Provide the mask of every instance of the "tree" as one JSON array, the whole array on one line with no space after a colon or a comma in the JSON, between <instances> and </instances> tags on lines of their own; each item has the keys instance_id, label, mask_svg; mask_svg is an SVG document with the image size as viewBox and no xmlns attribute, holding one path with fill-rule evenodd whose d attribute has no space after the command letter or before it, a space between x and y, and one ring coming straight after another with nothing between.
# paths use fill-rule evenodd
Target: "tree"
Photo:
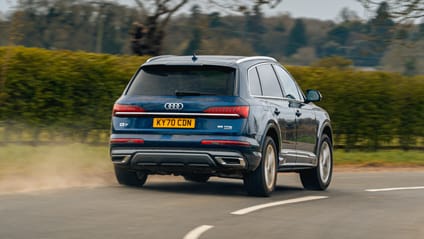
<instances>
[{"instance_id":1,"label":"tree","mask_svg":"<svg viewBox=\"0 0 424 239\"><path fill-rule=\"evenodd\" d=\"M419 26L417 39L424 39L424 21L420 23Z\"/></svg>"},{"instance_id":2,"label":"tree","mask_svg":"<svg viewBox=\"0 0 424 239\"><path fill-rule=\"evenodd\" d=\"M338 43L334 41L327 41L325 40L324 42L316 47L316 52L319 57L323 57L340 56L345 56L347 55L347 51L345 46L341 45Z\"/></svg>"},{"instance_id":3,"label":"tree","mask_svg":"<svg viewBox=\"0 0 424 239\"><path fill-rule=\"evenodd\" d=\"M327 41L334 42L333 46L325 43L318 47L321 56L329 56L333 54L343 56L352 59L357 66L368 66L373 67L379 65L382 59L393 39L396 25L389 13L391 8L387 2L381 2L376 10L374 17L364 24L357 21L346 21L329 31L327 37Z\"/></svg>"},{"instance_id":4,"label":"tree","mask_svg":"<svg viewBox=\"0 0 424 239\"><path fill-rule=\"evenodd\" d=\"M294 27L291 30L288 38L288 44L286 48L285 55L290 56L297 52L298 49L302 47L307 45L307 39L305 25L302 19L296 19Z\"/></svg>"},{"instance_id":5,"label":"tree","mask_svg":"<svg viewBox=\"0 0 424 239\"><path fill-rule=\"evenodd\" d=\"M339 25L331 29L327 34L327 36L330 41L334 41L341 45L345 45L346 44L350 33L350 29L346 26L344 25Z\"/></svg>"},{"instance_id":6,"label":"tree","mask_svg":"<svg viewBox=\"0 0 424 239\"><path fill-rule=\"evenodd\" d=\"M340 12L337 18L341 20L341 21L345 23L347 22L358 21L360 19L356 12L346 7L344 7Z\"/></svg>"},{"instance_id":7,"label":"tree","mask_svg":"<svg viewBox=\"0 0 424 239\"><path fill-rule=\"evenodd\" d=\"M424 0L386 0L386 3L391 6L388 13L391 17L399 21L404 21L410 19L418 19L424 17ZM373 0L357 0L367 9L371 9L373 6L381 4L381 1Z\"/></svg>"},{"instance_id":8,"label":"tree","mask_svg":"<svg viewBox=\"0 0 424 239\"><path fill-rule=\"evenodd\" d=\"M139 0L135 0L135 2L138 6L142 15L145 16L144 22L146 23L146 33L144 37L145 38L144 42L146 47L146 51L141 51L135 50L134 53L143 54L159 55L162 43L164 35L164 31L166 26L170 20L173 15L182 7L190 1L188 0L171 1L169 0L157 0L153 1L151 0L143 1Z\"/></svg>"},{"instance_id":9,"label":"tree","mask_svg":"<svg viewBox=\"0 0 424 239\"><path fill-rule=\"evenodd\" d=\"M171 19L176 12L189 3L195 3L201 5L209 4L219 8L232 11L243 12L249 11L254 6L258 6L267 5L271 7L277 6L282 0L257 0L253 1L243 0L237 0L229 2L222 0L201 0L203 1L188 0L134 0L138 7L141 15L145 18L141 20L147 24L145 24L147 28L145 38L145 42L147 49L145 54L157 55L161 53L162 49L162 44L165 34L165 29Z\"/></svg>"},{"instance_id":10,"label":"tree","mask_svg":"<svg viewBox=\"0 0 424 239\"><path fill-rule=\"evenodd\" d=\"M319 56L323 57L334 56L346 56L347 54L347 43L350 33L350 29L345 25L347 24L339 24L341 25L337 25L327 32L327 36L323 40L322 44L319 44L316 48L316 50Z\"/></svg>"},{"instance_id":11,"label":"tree","mask_svg":"<svg viewBox=\"0 0 424 239\"><path fill-rule=\"evenodd\" d=\"M133 10L125 6L117 4L111 1L77 0L46 0L42 1L26 0L19 0L18 8L13 12L8 26L21 35L13 43L33 47L38 47L50 49L62 49L92 51L117 54L126 53L126 43L128 40L128 34L129 28L137 15Z\"/></svg>"},{"instance_id":12,"label":"tree","mask_svg":"<svg viewBox=\"0 0 424 239\"><path fill-rule=\"evenodd\" d=\"M252 13L248 11L248 12L245 13L245 29L247 37L247 38L252 45L254 50L259 54L262 55L266 55L267 53L266 45L263 44L262 36L266 31L267 30L263 22L263 15L260 4L256 4L253 9Z\"/></svg>"},{"instance_id":13,"label":"tree","mask_svg":"<svg viewBox=\"0 0 424 239\"><path fill-rule=\"evenodd\" d=\"M380 38L379 40L387 39L391 37L391 32L392 28L395 24L390 14L390 7L388 3L386 2L382 2L377 9L375 18L374 18L369 21L370 29L371 33L376 35L376 36Z\"/></svg>"},{"instance_id":14,"label":"tree","mask_svg":"<svg viewBox=\"0 0 424 239\"><path fill-rule=\"evenodd\" d=\"M212 28L216 28L222 26L223 24L223 22L221 20L220 13L218 12L213 12L208 15L208 27Z\"/></svg>"},{"instance_id":15,"label":"tree","mask_svg":"<svg viewBox=\"0 0 424 239\"><path fill-rule=\"evenodd\" d=\"M198 5L194 5L191 9L191 21L193 22L192 29L192 37L187 47L184 52L185 55L190 55L195 53L200 49L202 36L201 29L199 26L200 14L200 8Z\"/></svg>"},{"instance_id":16,"label":"tree","mask_svg":"<svg viewBox=\"0 0 424 239\"><path fill-rule=\"evenodd\" d=\"M390 7L387 2L381 2L376 12L376 16L368 22L370 41L369 40L370 48L371 52L369 53L373 56L375 60L372 65L378 65L382 56L387 49L393 36L393 28L395 25L394 21L391 18L390 12Z\"/></svg>"}]
</instances>

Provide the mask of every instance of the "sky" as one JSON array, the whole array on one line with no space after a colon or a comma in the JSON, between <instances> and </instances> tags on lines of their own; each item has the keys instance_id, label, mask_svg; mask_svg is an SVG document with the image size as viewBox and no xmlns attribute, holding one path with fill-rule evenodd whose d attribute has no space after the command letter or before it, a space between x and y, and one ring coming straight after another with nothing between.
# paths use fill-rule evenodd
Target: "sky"
<instances>
[{"instance_id":1,"label":"sky","mask_svg":"<svg viewBox=\"0 0 424 239\"><path fill-rule=\"evenodd\" d=\"M366 19L370 17L370 13L364 10L360 3L356 0L283 0L281 4L274 9L270 10L265 10L267 15L273 15L281 13L284 14L289 13L292 17L299 18L297 17L315 18L323 20L336 20L342 8L346 7L356 12L359 17ZM11 10L16 4L17 0L0 0L0 12L5 13ZM134 5L134 0L115 0L122 4Z\"/></svg>"},{"instance_id":2,"label":"sky","mask_svg":"<svg viewBox=\"0 0 424 239\"><path fill-rule=\"evenodd\" d=\"M296 18L300 17L315 18L323 20L336 20L341 10L345 7L349 8L357 13L359 17L364 18L369 18L369 13L365 11L363 6L356 0L284 0L281 4L271 11L272 14L279 13L290 13L290 15Z\"/></svg>"}]
</instances>

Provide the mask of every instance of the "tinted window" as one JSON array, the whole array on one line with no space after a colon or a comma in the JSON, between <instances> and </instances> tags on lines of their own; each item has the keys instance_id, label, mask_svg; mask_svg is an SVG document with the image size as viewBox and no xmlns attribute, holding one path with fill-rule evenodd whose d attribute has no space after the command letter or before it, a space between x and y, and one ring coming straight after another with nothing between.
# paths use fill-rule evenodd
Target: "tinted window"
<instances>
[{"instance_id":1,"label":"tinted window","mask_svg":"<svg viewBox=\"0 0 424 239\"><path fill-rule=\"evenodd\" d=\"M253 68L249 70L248 75L249 82L250 92L252 95L262 95L262 91L260 82L258 74L256 68Z\"/></svg>"},{"instance_id":2,"label":"tinted window","mask_svg":"<svg viewBox=\"0 0 424 239\"><path fill-rule=\"evenodd\" d=\"M278 66L274 66L276 72L282 83L283 90L285 95L283 96L285 97L298 100L301 101L301 97L299 93L299 90L296 84L289 74L283 69L282 68Z\"/></svg>"},{"instance_id":3,"label":"tinted window","mask_svg":"<svg viewBox=\"0 0 424 239\"><path fill-rule=\"evenodd\" d=\"M234 92L235 68L214 66L145 66L137 75L130 87L127 93L129 95L139 95L156 96L154 95L167 96L176 95L176 92L185 93L195 93L211 95L221 95L232 96Z\"/></svg>"},{"instance_id":4,"label":"tinted window","mask_svg":"<svg viewBox=\"0 0 424 239\"><path fill-rule=\"evenodd\" d=\"M283 95L278 80L272 67L273 66L266 64L268 65L261 65L257 67L257 68L259 75L260 81L262 86L263 96L282 97Z\"/></svg>"}]
</instances>

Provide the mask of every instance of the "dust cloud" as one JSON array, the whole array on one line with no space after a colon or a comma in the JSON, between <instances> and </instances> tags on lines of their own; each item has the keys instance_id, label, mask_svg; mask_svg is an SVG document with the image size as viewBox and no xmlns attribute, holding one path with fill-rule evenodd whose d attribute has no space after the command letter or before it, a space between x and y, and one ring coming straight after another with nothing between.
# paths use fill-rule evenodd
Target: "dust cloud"
<instances>
[{"instance_id":1,"label":"dust cloud","mask_svg":"<svg viewBox=\"0 0 424 239\"><path fill-rule=\"evenodd\" d=\"M22 192L31 192L43 190L61 189L73 187L96 187L116 184L112 164L109 159L107 146L89 146L81 144L68 144L70 145L50 146L30 146L14 145L0 146L0 194L6 194Z\"/></svg>"}]
</instances>

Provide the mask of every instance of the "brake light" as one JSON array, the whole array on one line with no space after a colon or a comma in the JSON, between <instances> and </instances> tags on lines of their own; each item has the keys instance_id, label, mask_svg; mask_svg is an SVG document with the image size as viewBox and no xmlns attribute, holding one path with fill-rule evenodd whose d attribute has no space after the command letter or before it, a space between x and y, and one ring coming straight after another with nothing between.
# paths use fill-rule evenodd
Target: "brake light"
<instances>
[{"instance_id":1,"label":"brake light","mask_svg":"<svg viewBox=\"0 0 424 239\"><path fill-rule=\"evenodd\" d=\"M117 116L117 112L118 113L119 113L118 115L125 115L125 113L143 112L146 111L141 107L133 105L126 105L118 104L114 104L113 111L113 116Z\"/></svg>"},{"instance_id":2,"label":"brake light","mask_svg":"<svg viewBox=\"0 0 424 239\"><path fill-rule=\"evenodd\" d=\"M203 111L206 113L217 114L236 114L240 117L243 118L247 118L249 114L249 106L227 106L223 107L211 107Z\"/></svg>"},{"instance_id":3,"label":"brake light","mask_svg":"<svg viewBox=\"0 0 424 239\"><path fill-rule=\"evenodd\" d=\"M203 145L221 145L238 146L243 146L247 147L252 145L249 142L245 141L227 140L202 140L201 143Z\"/></svg>"},{"instance_id":4,"label":"brake light","mask_svg":"<svg viewBox=\"0 0 424 239\"><path fill-rule=\"evenodd\" d=\"M144 140L143 139L131 138L112 138L111 140L110 138L110 143L116 144L123 143L128 143L143 144L144 142Z\"/></svg>"}]
</instances>

